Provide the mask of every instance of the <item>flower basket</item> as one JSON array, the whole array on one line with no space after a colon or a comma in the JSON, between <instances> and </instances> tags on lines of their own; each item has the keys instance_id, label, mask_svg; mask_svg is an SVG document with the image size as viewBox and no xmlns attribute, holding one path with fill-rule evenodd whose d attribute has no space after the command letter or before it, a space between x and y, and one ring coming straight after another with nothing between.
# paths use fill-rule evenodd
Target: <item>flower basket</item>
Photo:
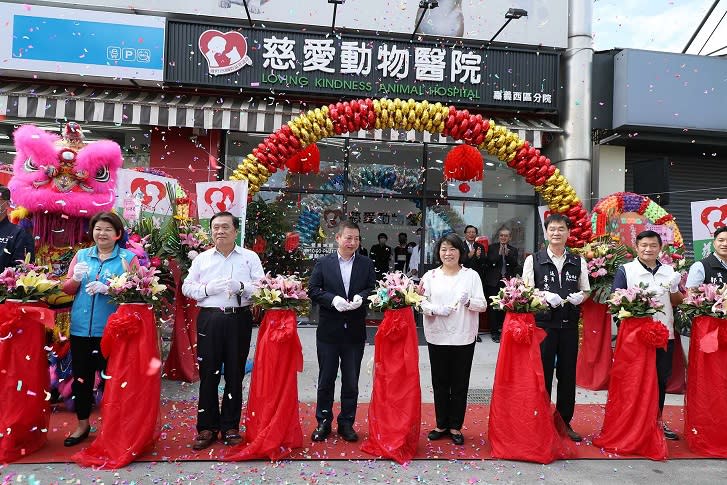
<instances>
[{"instance_id":1,"label":"flower basket","mask_svg":"<svg viewBox=\"0 0 727 485\"><path fill-rule=\"evenodd\" d=\"M665 328L660 322L654 321L650 316L624 318L620 325L617 343L608 391L608 396L604 421L599 436L593 440L593 444L611 453L630 456L638 456L656 460L665 460L667 456L667 447L658 417L658 389L655 363L656 346L661 344ZM657 330L660 326L664 331Z\"/></svg>"},{"instance_id":2,"label":"flower basket","mask_svg":"<svg viewBox=\"0 0 727 485\"><path fill-rule=\"evenodd\" d=\"M413 307L418 308L424 299L423 294L423 288L410 278L400 271L397 271L385 274L383 278L377 282L378 285L373 295L368 296L369 306L372 310L382 312L388 310L400 309L408 307Z\"/></svg>"},{"instance_id":3,"label":"flower basket","mask_svg":"<svg viewBox=\"0 0 727 485\"><path fill-rule=\"evenodd\" d=\"M52 273L49 268L39 266L29 263L29 255L24 262L22 262L15 267L7 267L0 275L0 302L8 299L23 302L35 302L43 300L59 292L60 281Z\"/></svg>"},{"instance_id":4,"label":"flower basket","mask_svg":"<svg viewBox=\"0 0 727 485\"><path fill-rule=\"evenodd\" d=\"M635 256L635 252L631 247L619 243L616 237L607 235L599 238L581 248L575 250L586 259L591 290L591 298L598 303L606 303L610 295L617 269L624 264L632 261Z\"/></svg>"},{"instance_id":5,"label":"flower basket","mask_svg":"<svg viewBox=\"0 0 727 485\"><path fill-rule=\"evenodd\" d=\"M293 449L301 447L303 443L303 436L299 415L297 373L303 370L303 359L302 348L297 332L297 321L295 311L290 308L269 308L265 313L258 335L249 396L244 419L245 429L245 442L231 449L224 459L228 461L235 461L259 459L280 460L289 455Z\"/></svg>"},{"instance_id":6,"label":"flower basket","mask_svg":"<svg viewBox=\"0 0 727 485\"><path fill-rule=\"evenodd\" d=\"M496 296L490 297L493 307L507 312L522 313L535 313L547 310L549 308L546 302L544 292L533 287L525 284L521 278L510 278L503 280L504 284Z\"/></svg>"},{"instance_id":7,"label":"flower basket","mask_svg":"<svg viewBox=\"0 0 727 485\"><path fill-rule=\"evenodd\" d=\"M421 395L418 360L418 340L412 307L385 309L383 320L379 326L375 337L373 390L368 412L369 435L360 448L365 452L375 456L392 459L401 464L411 461L416 453L419 439L421 416Z\"/></svg>"},{"instance_id":8,"label":"flower basket","mask_svg":"<svg viewBox=\"0 0 727 485\"><path fill-rule=\"evenodd\" d=\"M592 390L604 390L608 388L611 365L613 356L611 335L612 329L612 318L608 310L608 305L596 301L592 298L587 298L582 306L583 336L577 359L576 374L576 384L580 387Z\"/></svg>"},{"instance_id":9,"label":"flower basket","mask_svg":"<svg viewBox=\"0 0 727 485\"><path fill-rule=\"evenodd\" d=\"M549 463L555 460L572 456L574 452L572 445L562 431L565 425L556 428L556 420L559 414L553 410L549 395L546 390L542 363L540 355L540 344L546 335L544 330L535 326L535 314L508 311L505 317L495 373L488 428L488 434L492 444L492 454L495 458L527 461L539 463Z\"/></svg>"},{"instance_id":10,"label":"flower basket","mask_svg":"<svg viewBox=\"0 0 727 485\"><path fill-rule=\"evenodd\" d=\"M47 442L47 433L50 417L50 401L46 400L46 390L50 389L47 356L44 348L46 325L53 325L53 313L41 303L7 301L0 305L0 383L0 435L0 463L9 463L28 455L42 447Z\"/></svg>"},{"instance_id":11,"label":"flower basket","mask_svg":"<svg viewBox=\"0 0 727 485\"><path fill-rule=\"evenodd\" d=\"M727 458L727 435L724 431L727 427L727 375L725 371L727 356L727 319L706 315L699 315L693 319L688 364L688 377L684 408L685 420L685 439L690 450L701 455L723 458Z\"/></svg>"},{"instance_id":12,"label":"flower basket","mask_svg":"<svg viewBox=\"0 0 727 485\"><path fill-rule=\"evenodd\" d=\"M71 457L78 465L106 469L116 469L127 465L152 447L160 435L160 418L161 366L154 312L147 303L122 303L109 318L101 342L102 353L107 359L107 367L105 372L108 377L101 406L101 413L103 425L97 437L87 448Z\"/></svg>"},{"instance_id":13,"label":"flower basket","mask_svg":"<svg viewBox=\"0 0 727 485\"><path fill-rule=\"evenodd\" d=\"M265 310L278 309L286 309L293 310L299 314L307 314L311 305L306 291L304 287L305 283L293 275L289 276L283 275L279 275L273 276L268 272L265 277L256 283L257 288L252 295L253 304L257 307Z\"/></svg>"}]
</instances>

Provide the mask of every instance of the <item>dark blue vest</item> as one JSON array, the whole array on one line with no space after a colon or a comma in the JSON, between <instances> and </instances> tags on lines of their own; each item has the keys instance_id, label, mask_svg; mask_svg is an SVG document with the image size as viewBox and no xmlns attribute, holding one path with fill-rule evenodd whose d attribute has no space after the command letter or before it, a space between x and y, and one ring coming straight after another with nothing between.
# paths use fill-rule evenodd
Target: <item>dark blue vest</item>
<instances>
[{"instance_id":1,"label":"dark blue vest","mask_svg":"<svg viewBox=\"0 0 727 485\"><path fill-rule=\"evenodd\" d=\"M714 254L712 254L701 261L705 274L704 283L709 284L714 284L720 286L727 283L727 270L720 261Z\"/></svg>"},{"instance_id":2,"label":"dark blue vest","mask_svg":"<svg viewBox=\"0 0 727 485\"><path fill-rule=\"evenodd\" d=\"M545 250L533 254L533 262L534 280L536 288L558 294L565 300L568 295L580 291L578 283L581 272L581 261L579 256L566 252L566 259L559 279L557 268ZM544 328L577 328L580 315L580 308L567 302L563 306L537 313L535 317L537 326Z\"/></svg>"}]
</instances>

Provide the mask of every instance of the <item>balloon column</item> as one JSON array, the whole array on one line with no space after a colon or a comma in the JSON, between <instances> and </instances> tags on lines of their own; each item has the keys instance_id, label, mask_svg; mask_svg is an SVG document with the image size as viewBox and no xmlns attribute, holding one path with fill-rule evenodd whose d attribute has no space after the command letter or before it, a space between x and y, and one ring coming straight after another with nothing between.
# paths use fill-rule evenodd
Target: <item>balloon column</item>
<instances>
[{"instance_id":1,"label":"balloon column","mask_svg":"<svg viewBox=\"0 0 727 485\"><path fill-rule=\"evenodd\" d=\"M413 130L440 133L487 151L512 167L529 182L548 204L551 211L566 214L574 223L568 243L571 247L583 246L591 237L591 226L587 211L583 207L574 190L563 176L540 151L504 127L495 125L493 121L454 107L426 101L391 99L384 98L355 100L317 108L300 115L263 140L243 161L232 174L232 180L247 179L249 183L249 194L255 194L272 173L283 167L288 159L301 150L323 138L354 131L389 128L406 131Z\"/></svg>"}]
</instances>

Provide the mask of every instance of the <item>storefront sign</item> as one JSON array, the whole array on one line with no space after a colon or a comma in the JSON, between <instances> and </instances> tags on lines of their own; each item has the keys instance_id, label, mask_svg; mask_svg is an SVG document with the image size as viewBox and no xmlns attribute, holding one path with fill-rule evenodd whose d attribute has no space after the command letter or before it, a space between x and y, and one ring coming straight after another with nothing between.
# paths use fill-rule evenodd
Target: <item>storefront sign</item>
<instances>
[{"instance_id":1,"label":"storefront sign","mask_svg":"<svg viewBox=\"0 0 727 485\"><path fill-rule=\"evenodd\" d=\"M710 255L713 249L712 244L714 231L719 228L727 225L727 199L718 199L714 200L700 201L691 202L692 234L694 254L695 261Z\"/></svg>"},{"instance_id":2,"label":"storefront sign","mask_svg":"<svg viewBox=\"0 0 727 485\"><path fill-rule=\"evenodd\" d=\"M157 17L13 4L0 4L0 17L8 21L0 36L0 72L5 73L9 71L43 72L141 80L159 81L163 80L165 25L165 18Z\"/></svg>"},{"instance_id":3,"label":"storefront sign","mask_svg":"<svg viewBox=\"0 0 727 485\"><path fill-rule=\"evenodd\" d=\"M376 37L348 36L225 27L169 22L169 43L166 82L184 85L202 85L278 93L299 92L309 94L364 97L397 97L494 107L557 111L559 53L466 46L462 44L428 44ZM200 47L190 51L189 45Z\"/></svg>"}]
</instances>

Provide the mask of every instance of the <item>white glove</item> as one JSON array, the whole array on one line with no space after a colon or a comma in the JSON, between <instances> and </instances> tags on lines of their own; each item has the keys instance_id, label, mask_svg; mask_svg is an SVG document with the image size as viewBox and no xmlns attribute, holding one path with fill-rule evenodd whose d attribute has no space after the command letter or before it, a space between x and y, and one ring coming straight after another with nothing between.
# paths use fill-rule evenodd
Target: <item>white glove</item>
<instances>
[{"instance_id":1,"label":"white glove","mask_svg":"<svg viewBox=\"0 0 727 485\"><path fill-rule=\"evenodd\" d=\"M546 301L551 307L555 307L560 306L562 305L564 301L561 296L555 293L546 291L545 293L545 297Z\"/></svg>"},{"instance_id":2,"label":"white glove","mask_svg":"<svg viewBox=\"0 0 727 485\"><path fill-rule=\"evenodd\" d=\"M681 281L681 274L677 272L675 272L675 273L670 280L670 291L671 293L675 293L679 291L679 284Z\"/></svg>"},{"instance_id":3,"label":"white glove","mask_svg":"<svg viewBox=\"0 0 727 485\"><path fill-rule=\"evenodd\" d=\"M363 301L362 297L360 295L356 294L353 298L349 304L349 310L353 310L357 309L362 305Z\"/></svg>"},{"instance_id":4,"label":"white glove","mask_svg":"<svg viewBox=\"0 0 727 485\"><path fill-rule=\"evenodd\" d=\"M84 262L80 262L82 263L77 263L74 267L73 273L72 275L72 279L77 282L81 282L88 273L90 268L88 264Z\"/></svg>"},{"instance_id":5,"label":"white glove","mask_svg":"<svg viewBox=\"0 0 727 485\"><path fill-rule=\"evenodd\" d=\"M462 305L464 305L469 301L470 297L468 293L466 292L462 292L458 300L458 303Z\"/></svg>"},{"instance_id":6,"label":"white glove","mask_svg":"<svg viewBox=\"0 0 727 485\"><path fill-rule=\"evenodd\" d=\"M567 301L574 305L578 306L579 305L583 302L585 298L585 294L582 290L578 292L569 294L567 297Z\"/></svg>"},{"instance_id":7,"label":"white glove","mask_svg":"<svg viewBox=\"0 0 727 485\"><path fill-rule=\"evenodd\" d=\"M109 286L99 281L92 281L87 284L85 288L86 292L90 295L101 294L107 294L109 290Z\"/></svg>"},{"instance_id":8,"label":"white glove","mask_svg":"<svg viewBox=\"0 0 727 485\"><path fill-rule=\"evenodd\" d=\"M335 296L332 301L332 304L335 309L340 312L343 312L351 310L351 304L343 298L339 296Z\"/></svg>"},{"instance_id":9,"label":"white glove","mask_svg":"<svg viewBox=\"0 0 727 485\"><path fill-rule=\"evenodd\" d=\"M209 296L220 294L227 291L230 280L224 279L216 279L209 282L205 285L205 293Z\"/></svg>"},{"instance_id":10,"label":"white glove","mask_svg":"<svg viewBox=\"0 0 727 485\"><path fill-rule=\"evenodd\" d=\"M238 294L242 288L242 286L241 282L232 280L228 280L226 289L228 294L232 295L233 294Z\"/></svg>"},{"instance_id":11,"label":"white glove","mask_svg":"<svg viewBox=\"0 0 727 485\"><path fill-rule=\"evenodd\" d=\"M446 317L450 315L452 311L452 309L450 306L440 305L439 306L435 306L432 310L433 315L442 316Z\"/></svg>"}]
</instances>

